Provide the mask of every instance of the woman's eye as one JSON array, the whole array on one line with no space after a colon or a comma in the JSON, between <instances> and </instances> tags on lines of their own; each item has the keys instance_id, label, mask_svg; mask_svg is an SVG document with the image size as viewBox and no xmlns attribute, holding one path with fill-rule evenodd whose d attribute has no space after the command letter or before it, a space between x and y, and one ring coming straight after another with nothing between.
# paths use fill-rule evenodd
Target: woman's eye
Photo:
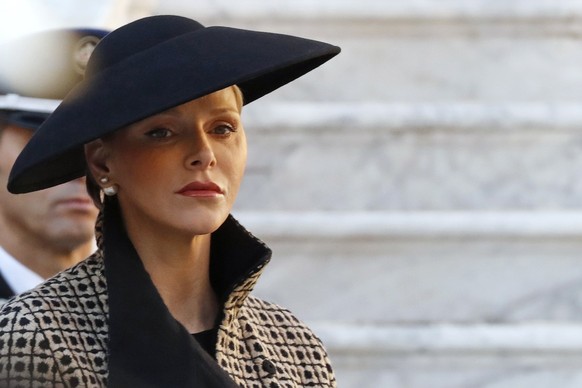
<instances>
[{"instance_id":1,"label":"woman's eye","mask_svg":"<svg viewBox=\"0 0 582 388\"><path fill-rule=\"evenodd\" d=\"M165 138L171 136L171 132L169 129L163 128L157 128L147 132L146 135L152 138L158 139L163 138Z\"/></svg>"},{"instance_id":2,"label":"woman's eye","mask_svg":"<svg viewBox=\"0 0 582 388\"><path fill-rule=\"evenodd\" d=\"M225 136L230 135L232 132L236 132L236 128L230 125L226 124L221 124L213 128L212 133L218 135Z\"/></svg>"}]
</instances>

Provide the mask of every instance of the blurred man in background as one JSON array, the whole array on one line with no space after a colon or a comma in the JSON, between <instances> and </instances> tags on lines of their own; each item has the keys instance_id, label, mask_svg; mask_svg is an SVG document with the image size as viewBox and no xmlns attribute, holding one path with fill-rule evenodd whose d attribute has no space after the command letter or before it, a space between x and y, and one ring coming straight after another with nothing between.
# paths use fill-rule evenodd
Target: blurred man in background
<instances>
[{"instance_id":1,"label":"blurred man in background","mask_svg":"<svg viewBox=\"0 0 582 388\"><path fill-rule=\"evenodd\" d=\"M69 29L48 31L34 34L0 45L0 301L32 288L47 278L87 257L94 249L94 226L97 210L86 191L84 179L80 179L41 191L19 195L10 194L6 188L9 173L16 158L35 130L56 107L62 98L82 79L86 63L93 48L104 35L105 31L89 29Z\"/></svg>"}]
</instances>

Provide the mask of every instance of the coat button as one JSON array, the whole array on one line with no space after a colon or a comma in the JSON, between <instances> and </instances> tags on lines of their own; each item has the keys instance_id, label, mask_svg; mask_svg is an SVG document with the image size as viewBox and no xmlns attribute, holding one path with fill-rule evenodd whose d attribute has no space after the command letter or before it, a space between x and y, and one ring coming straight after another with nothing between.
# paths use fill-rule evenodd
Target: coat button
<instances>
[{"instance_id":1,"label":"coat button","mask_svg":"<svg viewBox=\"0 0 582 388\"><path fill-rule=\"evenodd\" d=\"M265 372L270 376L275 374L276 372L276 367L274 363L267 359L265 359L262 364L262 367Z\"/></svg>"}]
</instances>

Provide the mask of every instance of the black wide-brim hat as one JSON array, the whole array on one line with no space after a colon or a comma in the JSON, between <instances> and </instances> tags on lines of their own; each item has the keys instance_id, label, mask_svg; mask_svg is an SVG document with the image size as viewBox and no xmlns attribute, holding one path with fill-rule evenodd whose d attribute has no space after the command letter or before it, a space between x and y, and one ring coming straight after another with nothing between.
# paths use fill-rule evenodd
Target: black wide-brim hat
<instances>
[{"instance_id":1,"label":"black wide-brim hat","mask_svg":"<svg viewBox=\"0 0 582 388\"><path fill-rule=\"evenodd\" d=\"M292 81L319 66L339 53L340 47L317 41L286 35L216 26L206 27L195 21L184 17L164 15L144 18L126 25L108 34L95 48L88 63L84 81L76 86L36 132L16 160L9 177L8 190L13 193L24 193L51 187L85 175L86 171L84 144L106 135L130 124L173 107L236 84L242 91L245 105Z\"/></svg>"}]
</instances>

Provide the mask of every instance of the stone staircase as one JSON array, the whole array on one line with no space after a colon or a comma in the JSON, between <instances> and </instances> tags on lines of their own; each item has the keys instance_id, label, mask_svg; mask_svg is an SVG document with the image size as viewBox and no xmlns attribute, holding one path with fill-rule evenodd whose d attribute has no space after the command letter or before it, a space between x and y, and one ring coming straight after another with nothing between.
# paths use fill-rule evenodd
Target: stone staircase
<instances>
[{"instance_id":1,"label":"stone staircase","mask_svg":"<svg viewBox=\"0 0 582 388\"><path fill-rule=\"evenodd\" d=\"M449 388L582 387L582 164L582 2L575 0L321 0L265 1L111 0L103 3L108 12L76 12L100 26L111 26L148 14L183 14L209 25L218 24L301 35L341 45L342 54L313 73L245 108L249 148L249 170L234 213L241 221L274 249L274 257L255 293L289 308L313 327L327 345L341 387Z\"/></svg>"},{"instance_id":2,"label":"stone staircase","mask_svg":"<svg viewBox=\"0 0 582 388\"><path fill-rule=\"evenodd\" d=\"M250 230L269 243L276 253L256 291L260 296L288 307L313 326L329 348L341 387L505 387L582 387L582 180L578 179L582 166L582 4L578 1L341 1L335 0L274 2L252 1L199 3L173 0L157 3L154 13L181 13L209 25L218 24L295 34L336 43L344 49L340 56L302 79L247 107L246 118L250 155L248 171L235 213Z\"/></svg>"}]
</instances>

